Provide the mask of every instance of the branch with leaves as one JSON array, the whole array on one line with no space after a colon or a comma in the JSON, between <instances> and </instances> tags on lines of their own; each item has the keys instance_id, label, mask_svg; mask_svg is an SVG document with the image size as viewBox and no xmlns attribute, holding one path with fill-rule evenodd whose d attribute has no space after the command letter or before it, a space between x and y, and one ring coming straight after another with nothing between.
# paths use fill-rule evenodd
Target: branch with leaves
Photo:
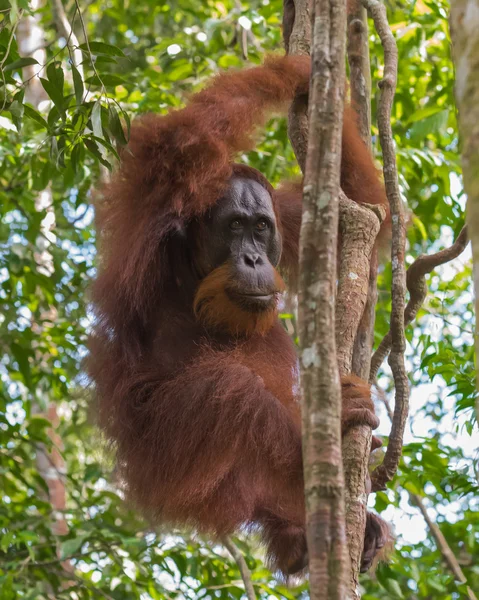
<instances>
[{"instance_id":1,"label":"branch with leaves","mask_svg":"<svg viewBox=\"0 0 479 600\"><path fill-rule=\"evenodd\" d=\"M460 582L467 584L467 580L452 550L437 524L429 515L426 507L422 499L419 495L410 493L410 498L418 507L436 543L438 549L455 579ZM467 594L468 600L477 600L477 596L469 586L467 586Z\"/></svg>"},{"instance_id":2,"label":"branch with leaves","mask_svg":"<svg viewBox=\"0 0 479 600\"><path fill-rule=\"evenodd\" d=\"M455 579L463 584L467 584L467 579L454 553L436 522L429 514L422 497L418 494L407 490L411 503L417 506L423 517L436 544L437 548ZM422 271L425 264L431 264L437 260L436 255L421 256L417 259L430 259L420 261L418 270ZM390 420L393 421L393 412L386 397L383 394L382 399ZM468 600L478 600L476 595L471 588L467 586L467 594ZM444 256L448 254L452 257L448 260L452 260L454 252L451 247L436 254ZM437 265L442 264L449 261L445 260ZM459 237L465 232L464 227ZM432 266L427 272L431 272L433 268ZM460 238L456 242L455 247Z\"/></svg>"},{"instance_id":3,"label":"branch with leaves","mask_svg":"<svg viewBox=\"0 0 479 600\"><path fill-rule=\"evenodd\" d=\"M222 539L223 544L227 549L235 561L240 571L245 589L247 600L256 600L256 596L253 585L250 571L246 563L246 561L243 555L234 542L230 537L226 536Z\"/></svg>"},{"instance_id":4,"label":"branch with leaves","mask_svg":"<svg viewBox=\"0 0 479 600\"><path fill-rule=\"evenodd\" d=\"M410 294L410 298L405 309L404 320L406 326L412 323L426 298L428 290L426 280L426 275L430 273L439 266L447 263L455 259L463 252L466 247L468 242L467 227L463 227L458 237L452 246L431 255L420 255L409 268L406 275L407 288ZM378 371L389 352L391 347L391 331L389 331L380 343L371 360L370 383L374 383L376 379Z\"/></svg>"}]
</instances>

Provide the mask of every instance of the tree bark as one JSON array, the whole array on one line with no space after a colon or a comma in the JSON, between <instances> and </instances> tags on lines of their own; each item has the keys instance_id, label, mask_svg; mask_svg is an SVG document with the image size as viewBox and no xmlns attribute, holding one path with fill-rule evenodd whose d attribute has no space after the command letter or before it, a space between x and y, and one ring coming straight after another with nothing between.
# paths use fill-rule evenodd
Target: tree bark
<instances>
[{"instance_id":1,"label":"tree bark","mask_svg":"<svg viewBox=\"0 0 479 600\"><path fill-rule=\"evenodd\" d=\"M341 375L349 374L351 370L355 338L368 295L371 256L380 225L386 214L384 208L375 206L359 205L342 195L340 206L339 230L341 235L341 254L339 264L338 298L336 304L336 341L338 349L338 363ZM364 542L366 519L367 495L366 482L372 435L371 428L365 425L358 425L350 428L342 441L343 464L345 480L345 495L346 527L350 564L349 575L346 581L348 598L359 599L359 572Z\"/></svg>"},{"instance_id":2,"label":"tree bark","mask_svg":"<svg viewBox=\"0 0 479 600\"><path fill-rule=\"evenodd\" d=\"M348 7L347 52L350 71L350 85L351 103L357 115L358 128L365 144L371 152L371 78L370 67L367 13L360 0L348 0ZM362 317L357 331L353 355L352 369L353 373L365 380L368 380L371 356L374 338L375 310L377 302L377 275L378 263L377 250L374 249L370 263L369 281L367 298Z\"/></svg>"},{"instance_id":3,"label":"tree bark","mask_svg":"<svg viewBox=\"0 0 479 600\"><path fill-rule=\"evenodd\" d=\"M287 53L293 55L311 55L311 0L284 0L283 25L284 42ZM303 96L295 99L290 108L288 116L288 134L299 165L303 173L305 172L309 128L308 121L308 100Z\"/></svg>"},{"instance_id":4,"label":"tree bark","mask_svg":"<svg viewBox=\"0 0 479 600\"><path fill-rule=\"evenodd\" d=\"M410 294L410 298L406 307L404 316L405 326L409 325L415 319L418 312L426 298L428 290L425 276L430 273L437 267L446 263L458 257L464 250L468 242L468 238L467 227L463 227L458 237L452 246L431 255L420 255L409 268L406 275L407 288ZM382 363L389 353L392 341L391 331L388 331L379 345L371 360L370 383L374 384L379 369Z\"/></svg>"},{"instance_id":5,"label":"tree bark","mask_svg":"<svg viewBox=\"0 0 479 600\"><path fill-rule=\"evenodd\" d=\"M384 50L384 74L379 86L381 91L378 108L378 129L383 158L383 169L386 192L390 208L392 227L391 259L392 265L392 279L391 294L392 302L390 330L392 343L389 362L393 375L395 387L395 402L393 422L387 449L383 463L376 468L372 476L373 490L384 489L386 482L390 481L396 473L402 451L403 436L409 407L409 389L404 356L406 346L404 316L406 288L405 261L405 249L406 231L403 205L399 189L394 140L391 125L391 114L397 79L398 55L395 39L388 24L386 8L379 0L362 0L372 18Z\"/></svg>"},{"instance_id":6,"label":"tree bark","mask_svg":"<svg viewBox=\"0 0 479 600\"><path fill-rule=\"evenodd\" d=\"M256 600L256 596L253 585L250 571L243 555L231 538L226 536L221 540L237 564L244 584L247 600Z\"/></svg>"},{"instance_id":7,"label":"tree bark","mask_svg":"<svg viewBox=\"0 0 479 600\"><path fill-rule=\"evenodd\" d=\"M312 60L312 79L310 88L309 139L305 173L303 211L300 246L299 329L303 424L303 443L307 532L310 574L310 595L311 599L344 600L346 596L345 578L347 559L344 506L344 486L341 451L341 393L334 338L339 184L340 180L341 139L345 76L346 6L344 0L315 0L312 21L313 37Z\"/></svg>"},{"instance_id":8,"label":"tree bark","mask_svg":"<svg viewBox=\"0 0 479 600\"><path fill-rule=\"evenodd\" d=\"M336 306L336 338L338 349L338 366L342 374L349 374L351 370L355 337L366 301L368 290L369 272L371 255L380 226L386 215L385 209L380 206L360 205L350 200L341 192L339 228L341 235L341 251L339 263L338 296Z\"/></svg>"},{"instance_id":9,"label":"tree bark","mask_svg":"<svg viewBox=\"0 0 479 600\"><path fill-rule=\"evenodd\" d=\"M479 0L453 0L451 4L450 23L453 48L453 56L456 69L456 78L455 91L459 120L459 126L462 144L462 160L464 187L468 197L467 208L467 216L472 247L476 318L476 334L475 339L476 353L479 357L479 321L477 317L479 313L479 45L477 35L479 24ZM476 406L477 414L479 419L479 400Z\"/></svg>"},{"instance_id":10,"label":"tree bark","mask_svg":"<svg viewBox=\"0 0 479 600\"><path fill-rule=\"evenodd\" d=\"M369 52L368 29L367 13L360 0L348 0L348 14L347 21L348 25L347 48L347 53L350 70L350 85L351 103L358 116L358 126L361 136L367 147L371 150L371 81Z\"/></svg>"}]
</instances>

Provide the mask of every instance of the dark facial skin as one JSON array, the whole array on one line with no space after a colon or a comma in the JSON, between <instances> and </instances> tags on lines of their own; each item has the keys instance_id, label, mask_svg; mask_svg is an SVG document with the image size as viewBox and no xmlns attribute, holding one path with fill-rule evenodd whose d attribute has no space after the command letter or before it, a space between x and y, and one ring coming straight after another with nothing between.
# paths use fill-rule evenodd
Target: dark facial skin
<instances>
[{"instance_id":1,"label":"dark facial skin","mask_svg":"<svg viewBox=\"0 0 479 600\"><path fill-rule=\"evenodd\" d=\"M233 301L250 310L263 310L269 308L274 301L277 290L274 267L278 265L281 254L281 238L277 225L270 194L263 186L254 180L242 178L233 178L228 192L218 202L200 224L201 248L194 258L196 267L202 278L227 261L231 268L231 276L226 291Z\"/></svg>"}]
</instances>

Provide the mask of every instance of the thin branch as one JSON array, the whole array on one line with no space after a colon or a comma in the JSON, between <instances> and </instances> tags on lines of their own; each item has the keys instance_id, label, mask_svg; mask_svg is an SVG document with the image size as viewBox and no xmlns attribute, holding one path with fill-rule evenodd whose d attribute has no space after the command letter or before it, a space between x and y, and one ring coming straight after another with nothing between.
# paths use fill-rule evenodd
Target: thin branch
<instances>
[{"instance_id":1,"label":"thin branch","mask_svg":"<svg viewBox=\"0 0 479 600\"><path fill-rule=\"evenodd\" d=\"M445 537L436 523L431 519L423 502L421 497L417 494L409 493L410 497L413 503L416 504L423 516L439 551L444 559L448 567L456 579L462 583L467 584L467 579L462 570L456 558ZM478 600L476 595L468 585L467 587L467 595L470 600Z\"/></svg>"},{"instance_id":2,"label":"thin branch","mask_svg":"<svg viewBox=\"0 0 479 600\"><path fill-rule=\"evenodd\" d=\"M385 408L388 416L392 424L394 413L392 409L389 401L386 394L383 389L377 388L376 387L376 391L380 400L381 400L384 405Z\"/></svg>"},{"instance_id":3,"label":"thin branch","mask_svg":"<svg viewBox=\"0 0 479 600\"><path fill-rule=\"evenodd\" d=\"M409 389L404 356L406 346L404 324L404 315L406 287L405 262L405 243L406 233L403 204L400 196L394 143L391 125L391 115L397 79L398 55L395 39L388 24L386 7L377 0L362 0L373 20L384 50L384 76L379 85L381 91L378 110L378 128L383 157L383 168L386 191L390 207L392 226L392 247L391 251L392 269L392 299L391 322L392 348L389 361L393 374L395 386L395 412L388 446L383 462L373 473L373 489L384 489L386 483L394 477L400 460L405 426L408 413L409 397Z\"/></svg>"},{"instance_id":4,"label":"thin branch","mask_svg":"<svg viewBox=\"0 0 479 600\"><path fill-rule=\"evenodd\" d=\"M16 21L13 25L11 31L4 57L0 62L0 71L2 71L5 63L9 56L12 43L15 37L15 33L19 23L23 15L24 9L19 9L18 17Z\"/></svg>"},{"instance_id":5,"label":"thin branch","mask_svg":"<svg viewBox=\"0 0 479 600\"><path fill-rule=\"evenodd\" d=\"M467 584L467 579L462 570L456 558L445 537L438 526L429 515L421 497L417 494L408 491L411 502L417 506L422 514L431 534L435 541L438 549L456 580ZM382 400L386 408L389 417L392 422L393 414L385 395L382 395ZM469 600L478 600L477 597L470 587L467 587L467 593ZM464 229L460 232L463 233Z\"/></svg>"},{"instance_id":6,"label":"thin branch","mask_svg":"<svg viewBox=\"0 0 479 600\"><path fill-rule=\"evenodd\" d=\"M15 37L15 33L19 23L20 23L23 13L23 9L20 9L18 15L17 21L13 24L4 57L3 58L0 63L0 72L2 80L4 91L4 96L1 109L0 107L0 115L3 111L7 103L6 78L5 80L4 66L6 61L9 56L12 43Z\"/></svg>"},{"instance_id":7,"label":"thin branch","mask_svg":"<svg viewBox=\"0 0 479 600\"><path fill-rule=\"evenodd\" d=\"M57 57L68 47L68 38L65 45L58 50L44 63L40 65L40 69L34 73L29 77L22 80L22 84L17 86L20 89L25 86L35 78L39 76L46 67L53 62L54 62ZM41 48L46 49L50 46L48 44ZM75 13L74 16L75 18Z\"/></svg>"},{"instance_id":8,"label":"thin branch","mask_svg":"<svg viewBox=\"0 0 479 600\"><path fill-rule=\"evenodd\" d=\"M90 62L92 69L94 73L98 79L101 85L102 94L106 94L106 89L101 78L100 77L97 71L93 57L93 54L91 50L88 36L85 23L83 17L78 0L75 0L75 5L79 16L84 37L88 52Z\"/></svg>"},{"instance_id":9,"label":"thin branch","mask_svg":"<svg viewBox=\"0 0 479 600\"><path fill-rule=\"evenodd\" d=\"M66 39L66 42L72 63L78 70L83 82L84 76L82 64L83 56L82 52L79 48L80 45L78 39L73 30L73 24L69 22L62 3L62 0L51 0L52 4L52 10L56 26L59 34ZM75 6L74 18L78 9Z\"/></svg>"},{"instance_id":10,"label":"thin branch","mask_svg":"<svg viewBox=\"0 0 479 600\"><path fill-rule=\"evenodd\" d=\"M238 566L244 584L246 595L249 600L256 600L256 596L251 577L251 573L247 565L243 555L239 550L234 542L227 535L221 539L223 544L228 550Z\"/></svg>"},{"instance_id":11,"label":"thin branch","mask_svg":"<svg viewBox=\"0 0 479 600\"><path fill-rule=\"evenodd\" d=\"M420 255L408 269L406 278L408 290L410 294L410 298L405 310L404 320L407 327L415 318L427 295L428 290L425 276L430 273L437 267L453 260L459 256L464 250L468 243L467 227L465 225L453 245L434 254L430 255ZM389 331L382 340L372 358L371 362L370 383L374 383L379 369L382 363L389 353L391 346L391 331Z\"/></svg>"}]
</instances>

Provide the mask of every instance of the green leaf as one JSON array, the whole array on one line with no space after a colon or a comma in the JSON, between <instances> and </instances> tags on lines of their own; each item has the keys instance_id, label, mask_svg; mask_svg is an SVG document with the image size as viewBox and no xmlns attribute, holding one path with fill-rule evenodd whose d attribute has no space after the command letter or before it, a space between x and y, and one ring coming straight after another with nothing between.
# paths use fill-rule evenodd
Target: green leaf
<instances>
[{"instance_id":1,"label":"green leaf","mask_svg":"<svg viewBox=\"0 0 479 600\"><path fill-rule=\"evenodd\" d=\"M95 141L113 154L116 159L119 160L119 156L117 151L113 145L105 138L99 138L93 135L89 135L88 138Z\"/></svg>"},{"instance_id":2,"label":"green leaf","mask_svg":"<svg viewBox=\"0 0 479 600\"><path fill-rule=\"evenodd\" d=\"M4 72L19 70L24 67L32 65L39 64L37 60L31 57L23 57L17 60L16 60L11 63L7 64L4 68Z\"/></svg>"},{"instance_id":3,"label":"green leaf","mask_svg":"<svg viewBox=\"0 0 479 600\"><path fill-rule=\"evenodd\" d=\"M78 171L78 167L83 155L83 145L81 139L80 142L75 145L72 149L70 159L71 157L71 162L73 170L75 173Z\"/></svg>"},{"instance_id":4,"label":"green leaf","mask_svg":"<svg viewBox=\"0 0 479 600\"><path fill-rule=\"evenodd\" d=\"M51 422L49 420L39 416L32 416L27 426L27 431L30 437L36 440L43 440L47 434L46 429L51 426Z\"/></svg>"},{"instance_id":5,"label":"green leaf","mask_svg":"<svg viewBox=\"0 0 479 600\"><path fill-rule=\"evenodd\" d=\"M124 131L118 114L114 106L111 103L108 108L108 128L112 135L115 139L121 146L125 145L127 141L125 137Z\"/></svg>"},{"instance_id":6,"label":"green leaf","mask_svg":"<svg viewBox=\"0 0 479 600\"><path fill-rule=\"evenodd\" d=\"M43 127L47 130L49 129L48 123L47 122L38 112L28 105L24 105L24 110L25 116L26 116L37 123Z\"/></svg>"},{"instance_id":7,"label":"green leaf","mask_svg":"<svg viewBox=\"0 0 479 600\"><path fill-rule=\"evenodd\" d=\"M176 65L174 69L170 70L167 75L169 80L175 82L181 80L183 80L189 76L193 73L193 65L191 62L184 60L178 60Z\"/></svg>"},{"instance_id":8,"label":"green leaf","mask_svg":"<svg viewBox=\"0 0 479 600\"><path fill-rule=\"evenodd\" d=\"M101 139L103 136L103 131L101 117L101 109L102 109L100 101L96 101L92 109L91 116L92 128L93 132L96 137Z\"/></svg>"},{"instance_id":9,"label":"green leaf","mask_svg":"<svg viewBox=\"0 0 479 600\"><path fill-rule=\"evenodd\" d=\"M46 70L48 76L48 80L58 89L63 98L64 79L64 75L62 67L60 62L56 61L49 64Z\"/></svg>"},{"instance_id":10,"label":"green leaf","mask_svg":"<svg viewBox=\"0 0 479 600\"><path fill-rule=\"evenodd\" d=\"M119 85L123 85L127 83L124 78L114 74L102 74L101 77L94 75L86 79L86 83L98 86L104 85L113 87Z\"/></svg>"},{"instance_id":11,"label":"green leaf","mask_svg":"<svg viewBox=\"0 0 479 600\"><path fill-rule=\"evenodd\" d=\"M55 163L55 167L57 165L58 157L58 145L57 138L54 136L51 137L50 154L50 158L53 163Z\"/></svg>"},{"instance_id":12,"label":"green leaf","mask_svg":"<svg viewBox=\"0 0 479 600\"><path fill-rule=\"evenodd\" d=\"M43 87L48 95L60 112L63 112L63 101L64 103L63 95L60 89L50 82L50 81L43 78L40 78Z\"/></svg>"},{"instance_id":13,"label":"green leaf","mask_svg":"<svg viewBox=\"0 0 479 600\"><path fill-rule=\"evenodd\" d=\"M13 542L15 537L13 532L9 531L8 530L0 539L0 549L4 552L6 552L9 547Z\"/></svg>"},{"instance_id":14,"label":"green leaf","mask_svg":"<svg viewBox=\"0 0 479 600\"><path fill-rule=\"evenodd\" d=\"M419 218L415 217L413 217L413 221L414 225L418 230L420 233L423 240L427 240L427 232L425 227L423 223Z\"/></svg>"},{"instance_id":15,"label":"green leaf","mask_svg":"<svg viewBox=\"0 0 479 600\"><path fill-rule=\"evenodd\" d=\"M29 359L29 352L24 349L23 347L16 343L12 343L10 347L13 355L19 366L20 373L22 374L26 386L30 388L32 384L31 369Z\"/></svg>"},{"instance_id":16,"label":"green leaf","mask_svg":"<svg viewBox=\"0 0 479 600\"><path fill-rule=\"evenodd\" d=\"M437 111L433 114L421 120L414 123L411 129L411 135L413 139L421 139L429 135L433 134L437 135L446 127L449 115L449 109Z\"/></svg>"},{"instance_id":17,"label":"green leaf","mask_svg":"<svg viewBox=\"0 0 479 600\"><path fill-rule=\"evenodd\" d=\"M84 138L83 142L84 142L85 146L93 156L94 156L98 159L100 163L110 170L112 169L112 165L108 161L104 159L97 145L94 141L90 139Z\"/></svg>"},{"instance_id":18,"label":"green leaf","mask_svg":"<svg viewBox=\"0 0 479 600\"><path fill-rule=\"evenodd\" d=\"M10 104L9 108L10 114L11 112L12 119L18 131L20 131L24 112L24 106L20 101L15 100Z\"/></svg>"},{"instance_id":19,"label":"green leaf","mask_svg":"<svg viewBox=\"0 0 479 600\"><path fill-rule=\"evenodd\" d=\"M392 597L403 599L404 597L401 588L399 584L396 580L390 579L386 579L383 583L388 591L389 592L394 596Z\"/></svg>"},{"instance_id":20,"label":"green leaf","mask_svg":"<svg viewBox=\"0 0 479 600\"><path fill-rule=\"evenodd\" d=\"M108 56L113 56L124 57L125 55L121 49L116 46L96 41L89 41L89 48L86 43L80 45L79 48L84 52L88 53L90 50L92 54L104 54Z\"/></svg>"},{"instance_id":21,"label":"green leaf","mask_svg":"<svg viewBox=\"0 0 479 600\"><path fill-rule=\"evenodd\" d=\"M90 536L89 534L84 534L79 536L65 541L61 543L60 550L60 558L64 560L73 555L77 553L85 542Z\"/></svg>"},{"instance_id":22,"label":"green leaf","mask_svg":"<svg viewBox=\"0 0 479 600\"><path fill-rule=\"evenodd\" d=\"M408 124L411 124L415 122L420 121L426 118L436 114L442 111L444 107L436 106L430 106L423 108L416 111L411 115L410 115L407 121Z\"/></svg>"},{"instance_id":23,"label":"green leaf","mask_svg":"<svg viewBox=\"0 0 479 600\"><path fill-rule=\"evenodd\" d=\"M72 68L72 72L76 101L77 105L81 105L83 100L83 96L84 88L83 81L80 73L73 63L71 67Z\"/></svg>"}]
</instances>

